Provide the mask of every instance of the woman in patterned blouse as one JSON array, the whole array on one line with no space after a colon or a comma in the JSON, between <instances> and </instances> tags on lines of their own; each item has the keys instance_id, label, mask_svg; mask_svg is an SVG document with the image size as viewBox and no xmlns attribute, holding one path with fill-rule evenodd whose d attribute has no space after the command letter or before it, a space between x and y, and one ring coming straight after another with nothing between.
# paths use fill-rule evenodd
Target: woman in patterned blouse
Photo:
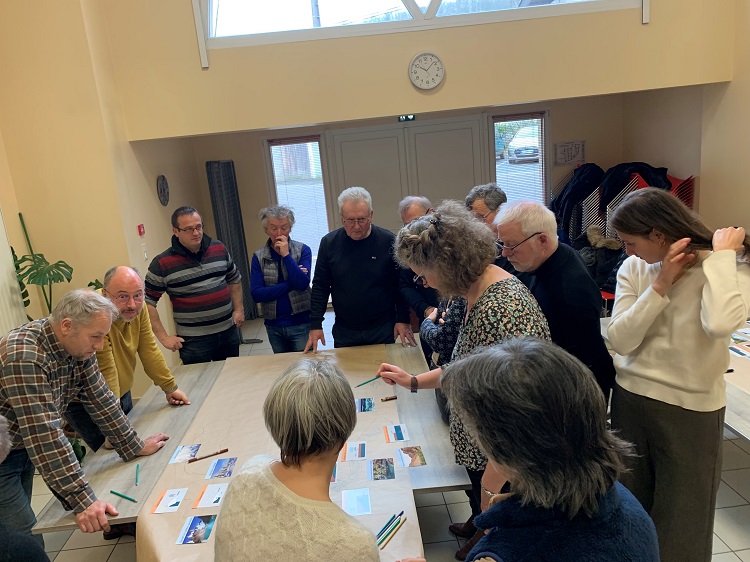
<instances>
[{"instance_id":1,"label":"woman in patterned blouse","mask_svg":"<svg viewBox=\"0 0 750 562\"><path fill-rule=\"evenodd\" d=\"M466 311L452 358L454 361L468 355L476 349L518 337L531 336L549 339L550 335L546 319L534 298L525 286L513 276L492 263L497 255L493 233L458 202L446 201L432 214L413 221L401 230L396 239L395 248L398 261L418 274L426 285L437 289L443 297L462 297L466 299ZM473 518L481 512L483 489L497 493L503 484L489 471L482 482L487 461L456 415L450 414L450 437L455 450L456 462L466 467L472 486L468 493L473 516L466 523L451 525L450 530L455 535L471 539L457 553L457 558L463 560L482 534L473 524ZM382 364L378 372L385 382L416 390L440 387L442 367L413 376L395 365Z\"/></svg>"}]
</instances>

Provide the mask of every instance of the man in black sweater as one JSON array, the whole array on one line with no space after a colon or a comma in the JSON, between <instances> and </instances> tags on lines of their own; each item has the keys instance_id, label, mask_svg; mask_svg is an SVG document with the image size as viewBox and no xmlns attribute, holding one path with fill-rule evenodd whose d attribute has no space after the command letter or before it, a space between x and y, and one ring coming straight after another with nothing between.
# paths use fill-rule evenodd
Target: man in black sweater
<instances>
[{"instance_id":1,"label":"man in black sweater","mask_svg":"<svg viewBox=\"0 0 750 562\"><path fill-rule=\"evenodd\" d=\"M336 322L333 327L334 346L339 347L391 343L398 337L403 345L416 345L409 322L408 308L399 293L399 268L393 257L394 234L389 231L372 224L373 213L371 196L363 187L351 187L342 192L338 201L343 226L323 237L320 244L313 280L310 317L311 329L304 351L317 351L318 342L326 343L322 325L329 295L332 299Z\"/></svg>"},{"instance_id":2,"label":"man in black sweater","mask_svg":"<svg viewBox=\"0 0 750 562\"><path fill-rule=\"evenodd\" d=\"M528 284L530 290L538 302L547 319L550 329L552 341L576 357L592 371L607 401L615 378L613 362L602 337L600 329L601 293L577 252L567 245L558 243L556 219L553 213L541 204L528 201L505 205L495 221L502 248L502 253L518 271L531 273Z\"/></svg>"}]
</instances>

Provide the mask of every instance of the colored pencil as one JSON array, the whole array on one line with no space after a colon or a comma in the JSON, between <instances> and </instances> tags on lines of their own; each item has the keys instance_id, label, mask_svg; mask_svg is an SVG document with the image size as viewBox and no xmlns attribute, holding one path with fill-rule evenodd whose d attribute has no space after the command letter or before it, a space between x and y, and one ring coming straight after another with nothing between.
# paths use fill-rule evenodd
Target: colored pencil
<instances>
[{"instance_id":1,"label":"colored pencil","mask_svg":"<svg viewBox=\"0 0 750 562\"><path fill-rule=\"evenodd\" d=\"M381 398L381 402L396 400L398 397L395 395L392 396L388 396L388 397Z\"/></svg>"},{"instance_id":2,"label":"colored pencil","mask_svg":"<svg viewBox=\"0 0 750 562\"><path fill-rule=\"evenodd\" d=\"M396 526L400 523L400 516L396 516L391 522L384 532L382 533L380 537L376 538L377 545L379 546Z\"/></svg>"},{"instance_id":3,"label":"colored pencil","mask_svg":"<svg viewBox=\"0 0 750 562\"><path fill-rule=\"evenodd\" d=\"M357 388L374 381L381 378L381 377L382 376L378 375L357 385L356 386L355 388Z\"/></svg>"},{"instance_id":4,"label":"colored pencil","mask_svg":"<svg viewBox=\"0 0 750 562\"><path fill-rule=\"evenodd\" d=\"M138 486L139 482L140 469L140 465L139 462L136 466L135 485Z\"/></svg>"},{"instance_id":5,"label":"colored pencil","mask_svg":"<svg viewBox=\"0 0 750 562\"><path fill-rule=\"evenodd\" d=\"M380 550L383 550L388 543L406 521L408 517L403 517L400 521L398 525L389 533L386 539L382 543L380 546Z\"/></svg>"},{"instance_id":6,"label":"colored pencil","mask_svg":"<svg viewBox=\"0 0 750 562\"><path fill-rule=\"evenodd\" d=\"M139 503L137 502L139 501L131 497L116 491L110 489L110 493L135 503Z\"/></svg>"},{"instance_id":7,"label":"colored pencil","mask_svg":"<svg viewBox=\"0 0 750 562\"><path fill-rule=\"evenodd\" d=\"M198 457L193 458L188 460L189 461L186 462L191 463L218 455L223 454L228 452L228 448L225 448L220 450L213 453Z\"/></svg>"},{"instance_id":8,"label":"colored pencil","mask_svg":"<svg viewBox=\"0 0 750 562\"><path fill-rule=\"evenodd\" d=\"M402 516L404 512L402 511L397 515L393 515L379 532L376 536L376 539L380 539L383 534L387 531L394 521Z\"/></svg>"}]
</instances>

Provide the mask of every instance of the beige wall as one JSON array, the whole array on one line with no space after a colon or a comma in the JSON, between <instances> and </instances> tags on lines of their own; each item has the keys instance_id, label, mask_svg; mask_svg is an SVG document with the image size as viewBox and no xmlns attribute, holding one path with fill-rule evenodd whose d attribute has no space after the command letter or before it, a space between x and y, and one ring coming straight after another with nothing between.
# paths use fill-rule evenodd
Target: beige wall
<instances>
[{"instance_id":1,"label":"beige wall","mask_svg":"<svg viewBox=\"0 0 750 562\"><path fill-rule=\"evenodd\" d=\"M130 139L156 138L346 121L392 115L503 105L731 80L732 22L734 3L709 0L660 0L651 4L651 24L642 25L640 9L634 9L426 31L215 50L209 51L210 69L200 69L191 4L183 0L105 0L113 59ZM426 49L442 55L446 66L446 82L433 92L421 93L411 86L404 71L413 55ZM512 56L513 48L523 47L523 56Z\"/></svg>"},{"instance_id":2,"label":"beige wall","mask_svg":"<svg viewBox=\"0 0 750 562\"><path fill-rule=\"evenodd\" d=\"M697 86L624 94L623 117L623 161L642 161L655 166L668 167L670 175L681 178L700 175L703 87Z\"/></svg>"},{"instance_id":3,"label":"beige wall","mask_svg":"<svg viewBox=\"0 0 750 562\"><path fill-rule=\"evenodd\" d=\"M750 99L750 4L741 0L736 0L737 9L733 33L735 40L733 57L734 67L734 78L731 84L708 86L704 87L703 106L700 209L702 215L712 227L732 225L741 225L750 230L750 190L748 186L750 179L750 113L748 106Z\"/></svg>"}]
</instances>

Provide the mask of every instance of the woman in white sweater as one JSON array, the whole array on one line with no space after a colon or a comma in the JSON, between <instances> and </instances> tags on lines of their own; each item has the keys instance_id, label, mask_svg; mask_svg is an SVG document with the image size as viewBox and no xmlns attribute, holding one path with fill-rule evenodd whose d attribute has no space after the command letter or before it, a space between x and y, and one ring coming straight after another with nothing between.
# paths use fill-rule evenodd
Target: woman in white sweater
<instances>
[{"instance_id":1,"label":"woman in white sweater","mask_svg":"<svg viewBox=\"0 0 750 562\"><path fill-rule=\"evenodd\" d=\"M259 455L249 460L233 478L225 496L216 532L215 559L220 562L254 560L304 560L308 561L341 560L377 561L379 557L373 534L330 500L329 489L332 474L339 452L355 427L356 415L354 397L348 381L335 366L324 361L303 359L293 364L273 385L264 403L263 412L266 425L272 437L280 449L280 461Z\"/></svg>"},{"instance_id":2,"label":"woman in white sweater","mask_svg":"<svg viewBox=\"0 0 750 562\"><path fill-rule=\"evenodd\" d=\"M750 267L745 256L749 245L743 228L725 228L712 232L685 205L666 191L649 188L630 193L609 220L630 255L618 272L616 296L608 332L609 341L615 351L616 385L612 400L612 424L622 438L635 443L638 456L630 462L632 471L621 479L652 516L658 532L661 560L671 562L709 561L711 557L714 509L721 473L723 424L725 409L725 372L728 366L730 334L746 322L750 301Z\"/></svg>"}]
</instances>

